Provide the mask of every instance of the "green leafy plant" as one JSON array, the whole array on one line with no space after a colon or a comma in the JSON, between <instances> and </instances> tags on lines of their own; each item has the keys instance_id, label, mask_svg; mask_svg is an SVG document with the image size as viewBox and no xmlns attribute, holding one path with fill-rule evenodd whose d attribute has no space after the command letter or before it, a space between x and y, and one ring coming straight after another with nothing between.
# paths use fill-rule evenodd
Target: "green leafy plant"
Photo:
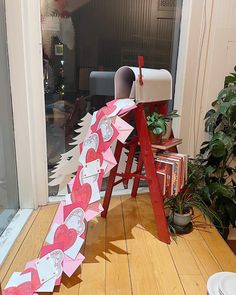
<instances>
[{"instance_id":1,"label":"green leafy plant","mask_svg":"<svg viewBox=\"0 0 236 295\"><path fill-rule=\"evenodd\" d=\"M220 217L224 226L221 232L225 238L227 234L228 227L231 223L235 228L236 216L236 187L235 176L236 169L235 165L236 157L236 105L236 73L231 73L231 75L225 78L225 88L221 90L216 99L212 104L212 108L205 114L205 131L209 133L210 137L208 141L203 142L200 152L202 156L202 164L206 168L206 173L205 177L206 185L205 191L211 199L214 208Z\"/></svg>"},{"instance_id":2,"label":"green leafy plant","mask_svg":"<svg viewBox=\"0 0 236 295\"><path fill-rule=\"evenodd\" d=\"M169 114L164 115L154 112L151 114L147 116L147 124L149 129L153 131L154 134L158 135L163 134L166 132L167 128L167 122L172 120L175 117L179 117L176 110L173 111L168 113Z\"/></svg>"}]
</instances>

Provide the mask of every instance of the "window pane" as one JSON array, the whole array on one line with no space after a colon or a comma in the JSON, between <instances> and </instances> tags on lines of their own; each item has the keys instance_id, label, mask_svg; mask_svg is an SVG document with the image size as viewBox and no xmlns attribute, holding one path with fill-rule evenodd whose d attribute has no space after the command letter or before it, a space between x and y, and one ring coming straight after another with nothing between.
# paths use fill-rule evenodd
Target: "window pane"
<instances>
[{"instance_id":1,"label":"window pane","mask_svg":"<svg viewBox=\"0 0 236 295\"><path fill-rule=\"evenodd\" d=\"M116 70L123 65L137 66L137 55L144 55L145 67L154 68L162 68L170 70L174 78L178 46L178 38L181 10L181 1L173 0L92 0L42 0L41 5L44 61L44 75L48 154L48 162L49 172L53 186L49 187L50 195L58 194L58 186L54 185L67 179L57 168L56 174L51 172L60 159L60 155L73 147L69 143L73 142L73 138L76 134L73 129L78 129L77 123L89 112L91 113L102 106L109 100L113 98L113 83L112 79ZM94 87L93 80L90 75L92 71L110 71L105 85L101 91ZM64 164L65 158L59 163Z\"/></svg>"},{"instance_id":2,"label":"window pane","mask_svg":"<svg viewBox=\"0 0 236 295\"><path fill-rule=\"evenodd\" d=\"M14 137L13 124L12 105L10 87L10 76L8 64L6 31L4 1L0 0L0 75L0 87L1 91L0 100L0 237L18 210L19 208L18 186L17 179L15 151Z\"/></svg>"}]
</instances>

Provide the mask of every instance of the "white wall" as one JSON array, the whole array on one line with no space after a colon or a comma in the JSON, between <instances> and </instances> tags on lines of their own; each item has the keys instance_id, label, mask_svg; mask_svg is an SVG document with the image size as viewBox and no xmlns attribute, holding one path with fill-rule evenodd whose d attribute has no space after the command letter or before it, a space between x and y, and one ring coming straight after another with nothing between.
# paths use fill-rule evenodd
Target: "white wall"
<instances>
[{"instance_id":1,"label":"white wall","mask_svg":"<svg viewBox=\"0 0 236 295\"><path fill-rule=\"evenodd\" d=\"M207 135L204 131L204 116L219 91L223 88L224 78L233 68L236 63L236 0L184 0L183 7L183 19L181 31L180 50L177 71L177 79L175 103L175 108L179 110L181 117L175 128L175 134L181 137L184 141L180 149L183 152L193 155L199 152L200 145Z\"/></svg>"}]
</instances>

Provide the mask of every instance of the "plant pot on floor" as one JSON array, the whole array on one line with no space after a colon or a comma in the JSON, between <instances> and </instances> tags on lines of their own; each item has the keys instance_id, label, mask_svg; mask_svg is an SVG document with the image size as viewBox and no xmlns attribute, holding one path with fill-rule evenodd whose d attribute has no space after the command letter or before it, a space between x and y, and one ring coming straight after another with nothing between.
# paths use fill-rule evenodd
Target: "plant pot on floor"
<instances>
[{"instance_id":1,"label":"plant pot on floor","mask_svg":"<svg viewBox=\"0 0 236 295\"><path fill-rule=\"evenodd\" d=\"M176 212L174 212L173 221L173 223L181 227L184 227L190 223L192 218L192 211L191 211L188 213L184 214L180 214Z\"/></svg>"}]
</instances>

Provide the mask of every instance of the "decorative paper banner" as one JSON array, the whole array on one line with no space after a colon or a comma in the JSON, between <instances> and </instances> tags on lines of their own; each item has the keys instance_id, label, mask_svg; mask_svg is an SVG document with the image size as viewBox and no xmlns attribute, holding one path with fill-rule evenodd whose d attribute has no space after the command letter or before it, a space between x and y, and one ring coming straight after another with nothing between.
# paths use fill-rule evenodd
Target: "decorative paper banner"
<instances>
[{"instance_id":1,"label":"decorative paper banner","mask_svg":"<svg viewBox=\"0 0 236 295\"><path fill-rule=\"evenodd\" d=\"M133 128L118 116L125 113L135 107L134 101L129 99L111 101L107 105L94 114L91 121L91 115L86 115L84 119L85 127L89 119L91 122L90 128L84 128L75 141L78 141L83 134L84 141L79 146L77 145L73 150L61 155L61 160L54 172L53 179L54 177L53 185L58 182L67 180L69 185L72 189L71 193L66 195L66 200L60 203L45 242L41 249L39 258L27 263L22 273L14 273L3 291L3 295L29 295L38 294L42 292L53 292L54 287L61 284L61 276L64 271L70 278L76 270L81 264L84 258L80 251L86 236L86 232L87 222L101 213L103 209L99 201L100 197L99 191L102 184L102 177L106 174L117 164L110 147L118 140L124 143L128 136L132 132ZM69 184L72 174L71 165L71 161L77 164L78 169L73 182ZM86 130L86 134L82 131Z\"/></svg>"}]
</instances>

